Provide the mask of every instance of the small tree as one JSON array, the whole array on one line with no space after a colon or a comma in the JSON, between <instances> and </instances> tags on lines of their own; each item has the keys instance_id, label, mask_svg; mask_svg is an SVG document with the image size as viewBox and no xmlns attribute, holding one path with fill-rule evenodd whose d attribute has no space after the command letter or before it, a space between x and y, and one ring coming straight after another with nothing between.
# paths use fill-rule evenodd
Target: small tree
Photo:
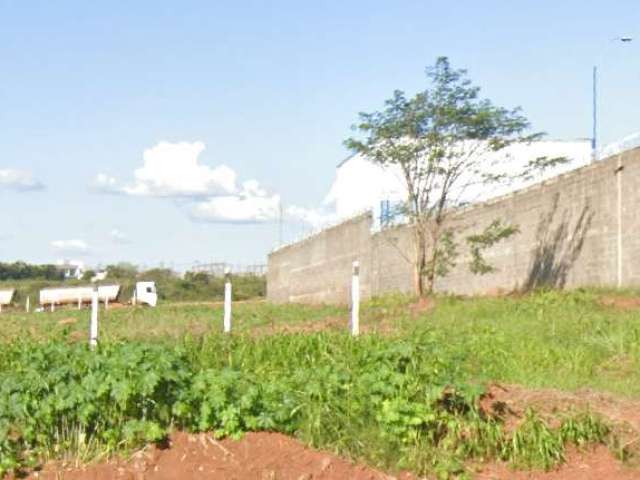
<instances>
[{"instance_id":1,"label":"small tree","mask_svg":"<svg viewBox=\"0 0 640 480\"><path fill-rule=\"evenodd\" d=\"M385 167L394 167L400 172L407 191L407 200L403 210L413 227L415 244L415 291L420 295L433 291L435 277L445 275L455 263L457 252L453 231L446 221L456 207L467 201L470 187L508 182L520 178L528 178L541 170L567 160L563 158L538 158L522 166L515 166L505 159L501 162L492 154L516 142L530 142L541 137L541 133L526 133L531 126L518 108L510 110L494 106L490 100L480 98L478 87L472 85L464 70L452 70L447 57L439 57L433 67L427 68L426 75L430 84L428 88L409 99L398 89L385 103L383 111L359 114L360 122L352 127L362 135L347 139L345 143L352 150ZM517 231L517 226L505 225L497 219L481 234L467 238L473 257L471 267L475 273L485 273L493 269L482 257L482 250Z\"/></svg>"}]
</instances>

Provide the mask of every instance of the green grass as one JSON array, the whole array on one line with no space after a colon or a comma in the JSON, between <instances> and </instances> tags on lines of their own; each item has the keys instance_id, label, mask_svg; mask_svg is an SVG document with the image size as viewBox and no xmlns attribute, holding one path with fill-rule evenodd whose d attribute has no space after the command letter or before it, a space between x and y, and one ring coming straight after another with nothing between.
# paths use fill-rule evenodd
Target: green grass
<instances>
[{"instance_id":1,"label":"green grass","mask_svg":"<svg viewBox=\"0 0 640 480\"><path fill-rule=\"evenodd\" d=\"M630 397L640 397L640 310L622 310L601 305L599 298L603 295L633 295L634 292L589 291L541 292L522 297L490 298L471 298L441 297L437 299L437 308L412 315L408 307L413 299L403 296L390 296L366 302L362 308L362 326L384 325L393 330L409 334L413 331L427 329L454 350L475 352L465 367L480 379L516 383L532 387L552 387L568 391L589 388ZM162 302L156 310L144 307L115 309L100 312L100 333L103 340L181 338L185 336L197 336L222 330L222 305L218 303L181 305ZM70 308L49 312L25 314L3 312L0 316L0 342L22 337L82 339L88 329L89 311ZM288 305L274 305L264 302L236 302L234 306L233 331L242 331L260 326L267 331L270 327L332 319L347 326L349 310L345 307Z\"/></svg>"},{"instance_id":2,"label":"green grass","mask_svg":"<svg viewBox=\"0 0 640 480\"><path fill-rule=\"evenodd\" d=\"M516 383L533 387L552 387L565 390L587 388L619 394L630 397L640 397L640 311L625 311L600 305L598 292L579 291L570 293L556 292L542 292L522 298L460 300L446 298L427 321L437 331L448 332L449 343L457 349L475 351L475 359L468 367L484 378Z\"/></svg>"},{"instance_id":3,"label":"green grass","mask_svg":"<svg viewBox=\"0 0 640 480\"><path fill-rule=\"evenodd\" d=\"M157 308L151 308L144 306L104 309L101 304L99 312L100 339L104 341L127 340L171 341L187 336L199 336L222 331L223 307L220 302L186 304L161 302ZM88 334L88 326L90 311L88 307L78 310L74 307L58 308L53 312L48 311L36 313L13 312L0 314L0 343L14 341L19 338L29 337L35 340L64 339L77 340ZM233 304L233 330L241 332L259 327L267 329L273 326L296 324L304 322L318 322L333 318L342 318L346 325L348 312L346 308L333 306L275 305L259 301L237 302Z\"/></svg>"},{"instance_id":4,"label":"green grass","mask_svg":"<svg viewBox=\"0 0 640 480\"><path fill-rule=\"evenodd\" d=\"M636 294L632 291L577 290L572 292L542 291L519 297L481 298L439 297L436 302L438 307L416 316L411 315L407 307L411 300L401 296L372 300L364 308L364 322L385 319L407 332L428 329L451 348L461 352L470 351L475 352L465 367L478 378L518 384L533 387L551 387L569 391L587 388L640 399L640 308L626 310L603 305L601 299L605 296L630 297Z\"/></svg>"},{"instance_id":5,"label":"green grass","mask_svg":"<svg viewBox=\"0 0 640 480\"><path fill-rule=\"evenodd\" d=\"M505 429L500 418L488 417L478 410L478 399L487 383L495 381L568 390L588 388L633 398L640 398L640 314L601 305L600 296L631 293L590 291L540 292L521 297L493 298L437 297L435 308L421 311L411 307L411 297L391 296L367 301L361 308L363 331L377 326L378 332L353 339L347 334L348 308L325 306L273 305L261 301L234 304L234 335L223 336L221 304L163 304L155 309L141 307L100 311L101 344L95 353L87 349L88 309L26 314L0 314L0 471L50 456L76 455L84 459L115 452L163 437L171 427L234 436L248 430L267 429L294 435L308 443L391 470L408 468L418 473L464 474L466 462L500 458L522 468L549 468L563 460L565 444L615 443L605 422L589 414L559 414L552 426L532 411L514 431ZM281 327L329 321L335 326L329 332L274 334Z\"/></svg>"}]
</instances>

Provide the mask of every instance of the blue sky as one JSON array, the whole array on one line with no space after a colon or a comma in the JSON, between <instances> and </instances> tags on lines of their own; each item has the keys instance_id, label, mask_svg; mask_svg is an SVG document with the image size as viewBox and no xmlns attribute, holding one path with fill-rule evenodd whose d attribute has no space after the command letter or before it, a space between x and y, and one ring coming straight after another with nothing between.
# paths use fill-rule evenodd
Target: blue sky
<instances>
[{"instance_id":1,"label":"blue sky","mask_svg":"<svg viewBox=\"0 0 640 480\"><path fill-rule=\"evenodd\" d=\"M263 261L278 239L278 225L266 213L253 222L249 217L224 219L219 212L224 204L193 192L202 185L187 185L185 192L150 187L156 167L170 154L161 145L202 146L194 175L217 185L224 164L238 177L225 195L256 196L272 207L276 195L286 205L317 209L328 191L338 162L348 154L342 145L358 112L377 109L396 87L412 93L424 86L424 68L440 55L449 56L454 66L465 68L486 97L503 106L522 106L536 129L546 131L550 138L569 139L591 135L591 67L597 62L601 71L600 139L609 142L640 129L640 39L627 46L610 41L618 35L640 35L640 4L637 0L502 2L363 1L267 2L156 1L0 1L0 260L49 262L59 258L82 258L93 264L124 260L147 264L164 262L181 268L194 261L224 260L236 263ZM292 218L284 228L288 238L310 227ZM144 166L146 150L151 161L138 177L134 172ZM96 182L96 175L103 174L112 184Z\"/></svg>"}]
</instances>

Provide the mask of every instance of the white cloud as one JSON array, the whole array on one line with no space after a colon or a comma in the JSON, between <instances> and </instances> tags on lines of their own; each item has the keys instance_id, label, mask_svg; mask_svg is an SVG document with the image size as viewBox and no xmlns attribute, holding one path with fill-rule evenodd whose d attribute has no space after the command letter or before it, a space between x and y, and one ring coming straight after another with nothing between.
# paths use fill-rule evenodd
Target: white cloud
<instances>
[{"instance_id":1,"label":"white cloud","mask_svg":"<svg viewBox=\"0 0 640 480\"><path fill-rule=\"evenodd\" d=\"M239 194L215 197L196 203L191 207L189 214L192 219L200 221L219 223L262 223L276 220L279 216L280 204L280 195L267 193L256 180L250 180L243 183L242 189Z\"/></svg>"},{"instance_id":2,"label":"white cloud","mask_svg":"<svg viewBox=\"0 0 640 480\"><path fill-rule=\"evenodd\" d=\"M338 216L336 213L328 212L323 209L311 209L295 206L291 206L286 209L286 218L289 220L299 221L310 225L314 228L320 228L338 220Z\"/></svg>"},{"instance_id":3,"label":"white cloud","mask_svg":"<svg viewBox=\"0 0 640 480\"><path fill-rule=\"evenodd\" d=\"M263 223L279 220L281 206L280 195L267 191L256 179L246 180L238 187L236 171L225 165L213 167L200 164L198 159L205 148L204 142L184 142L172 143L163 141L152 147L145 150L143 156L143 166L134 171L132 183L121 183L113 176L103 173L98 174L91 185L92 189L99 192L125 195L161 197L190 200L179 205L187 208L188 215L192 220L215 223ZM306 209L299 207L289 207L284 214L284 221L294 221L311 224L315 228L333 219L333 215L329 215L319 210ZM121 243L127 240L120 231L113 230L110 235L115 242Z\"/></svg>"},{"instance_id":4,"label":"white cloud","mask_svg":"<svg viewBox=\"0 0 640 480\"><path fill-rule=\"evenodd\" d=\"M34 178L31 172L8 168L10 169L0 169L0 189L9 189L22 192L29 191L41 190L45 187L42 183Z\"/></svg>"},{"instance_id":5,"label":"white cloud","mask_svg":"<svg viewBox=\"0 0 640 480\"><path fill-rule=\"evenodd\" d=\"M109 233L109 235L113 242L120 244L124 244L129 243L129 239L128 236L118 229L114 227Z\"/></svg>"},{"instance_id":6,"label":"white cloud","mask_svg":"<svg viewBox=\"0 0 640 480\"><path fill-rule=\"evenodd\" d=\"M70 253L86 253L89 251L89 247L85 241L80 239L70 239L68 240L56 240L51 242L51 247L61 252Z\"/></svg>"},{"instance_id":7,"label":"white cloud","mask_svg":"<svg viewBox=\"0 0 640 480\"><path fill-rule=\"evenodd\" d=\"M215 197L199 202L194 203L189 213L192 219L202 221L216 223L262 223L278 221L281 214L281 200L279 195L267 193L254 179L243 183L241 194L233 196ZM335 213L326 212L325 209L312 209L296 206L289 206L282 211L283 221L287 223L301 223L310 225L314 228L318 228L335 221L337 217Z\"/></svg>"},{"instance_id":8,"label":"white cloud","mask_svg":"<svg viewBox=\"0 0 640 480\"><path fill-rule=\"evenodd\" d=\"M128 184L121 184L112 176L102 173L97 175L92 185L94 189L106 193L117 193L138 196L174 197L202 197L231 195L237 192L236 181L237 176L234 170L224 165L213 167L199 164L199 157L205 148L204 142L184 142L172 143L163 141L152 147L145 150L143 154L143 166L134 171L134 181Z\"/></svg>"}]
</instances>

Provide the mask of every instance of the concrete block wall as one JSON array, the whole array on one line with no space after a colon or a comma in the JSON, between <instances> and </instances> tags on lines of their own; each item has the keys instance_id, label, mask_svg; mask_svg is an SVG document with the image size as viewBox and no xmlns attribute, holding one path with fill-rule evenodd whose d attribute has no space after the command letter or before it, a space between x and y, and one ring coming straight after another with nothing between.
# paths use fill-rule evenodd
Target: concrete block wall
<instances>
[{"instance_id":1,"label":"concrete block wall","mask_svg":"<svg viewBox=\"0 0 640 480\"><path fill-rule=\"evenodd\" d=\"M578 169L517 192L463 209L451 217L451 225L455 230L460 253L456 266L447 276L436 280L436 290L462 294L496 293L541 286L558 287L640 285L640 149L634 149ZM295 244L280 249L270 254L268 263L267 298L275 302L348 303L351 262L358 259L361 264L361 282L363 299L391 291L412 292L414 283L412 260L414 256L413 233L410 227L398 227L371 234L372 216L368 213L354 218ZM482 276L471 274L468 269L470 257L464 238L471 233L480 232L496 218L518 225L520 232L486 251L486 258L495 268L494 272Z\"/></svg>"},{"instance_id":2,"label":"concrete block wall","mask_svg":"<svg viewBox=\"0 0 640 480\"><path fill-rule=\"evenodd\" d=\"M279 302L324 303L347 303L350 297L350 280L353 261L361 261L360 285L363 299L371 296L370 287L370 270L368 266L371 253L371 237L369 231L372 219L371 214L367 213L325 230L298 243L279 249L269 255L267 275L267 296L270 301Z\"/></svg>"}]
</instances>

